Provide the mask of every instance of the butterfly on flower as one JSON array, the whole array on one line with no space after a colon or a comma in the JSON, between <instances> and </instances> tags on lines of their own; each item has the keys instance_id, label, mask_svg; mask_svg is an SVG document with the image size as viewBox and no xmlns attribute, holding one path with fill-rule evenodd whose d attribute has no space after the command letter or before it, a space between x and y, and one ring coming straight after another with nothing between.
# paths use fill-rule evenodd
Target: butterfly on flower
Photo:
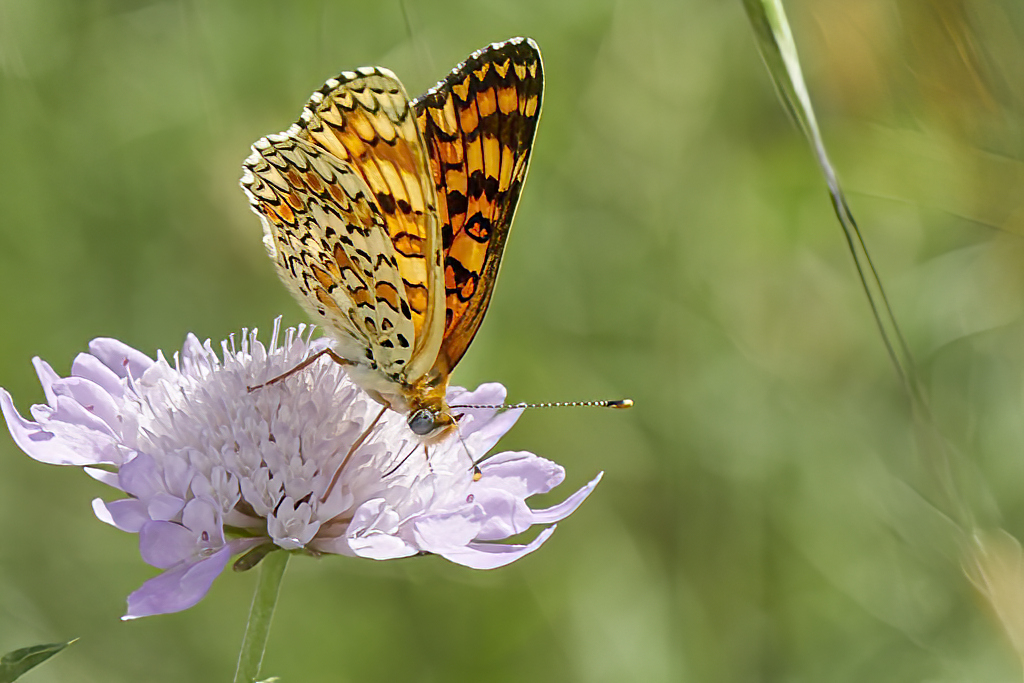
<instances>
[{"instance_id":1,"label":"butterfly on flower","mask_svg":"<svg viewBox=\"0 0 1024 683\"><path fill-rule=\"evenodd\" d=\"M525 178L541 108L543 81L541 57L537 45L528 38L516 38L478 50L420 98L410 101L395 74L382 67L366 67L342 73L312 95L298 121L287 130L258 140L245 162L241 184L265 230L264 243L282 281L336 343L326 354L348 366L349 375L383 406L405 414L411 431L428 440L442 439L456 427L445 398L450 375L479 329L493 292L504 247Z\"/></svg>"}]
</instances>

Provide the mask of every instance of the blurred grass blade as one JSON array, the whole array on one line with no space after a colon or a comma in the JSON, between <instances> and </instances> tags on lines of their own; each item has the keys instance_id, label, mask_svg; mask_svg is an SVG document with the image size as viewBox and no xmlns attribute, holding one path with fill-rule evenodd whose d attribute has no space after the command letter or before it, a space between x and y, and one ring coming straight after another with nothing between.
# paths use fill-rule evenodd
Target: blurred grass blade
<instances>
[{"instance_id":1,"label":"blurred grass blade","mask_svg":"<svg viewBox=\"0 0 1024 683\"><path fill-rule=\"evenodd\" d=\"M850 210L824 146L803 77L794 41L780 0L742 0L754 30L759 51L785 107L811 146L826 181L836 214L842 227L858 273L888 353L907 390L918 399L913 362L877 272L868 252L862 236Z\"/></svg>"},{"instance_id":2,"label":"blurred grass blade","mask_svg":"<svg viewBox=\"0 0 1024 683\"><path fill-rule=\"evenodd\" d=\"M936 428L924 392L919 383L913 360L865 243L848 205L823 143L800 66L799 58L781 0L743 0L748 17L753 27L759 51L784 105L810 145L826 181L834 209L842 228L873 315L888 354L907 392L917 431L917 443L923 460L917 474L923 477L924 495L944 514L957 521L961 530L974 528L973 514L962 498L954 465L949 456L948 445Z\"/></svg>"},{"instance_id":3,"label":"blurred grass blade","mask_svg":"<svg viewBox=\"0 0 1024 683\"><path fill-rule=\"evenodd\" d=\"M1005 531L998 530L988 533L976 533L966 555L965 571L977 589L987 601L1007 636L1019 660L1024 664L1024 556L1020 543Z\"/></svg>"},{"instance_id":4,"label":"blurred grass blade","mask_svg":"<svg viewBox=\"0 0 1024 683\"><path fill-rule=\"evenodd\" d=\"M11 683L28 671L52 657L76 641L77 638L67 642L47 644L28 647L13 651L0 658L0 683Z\"/></svg>"}]
</instances>

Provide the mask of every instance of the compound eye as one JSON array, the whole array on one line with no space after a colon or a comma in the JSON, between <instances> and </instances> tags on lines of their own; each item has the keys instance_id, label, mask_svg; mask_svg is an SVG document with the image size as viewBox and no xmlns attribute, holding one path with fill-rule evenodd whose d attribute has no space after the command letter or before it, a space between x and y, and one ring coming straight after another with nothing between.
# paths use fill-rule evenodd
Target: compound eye
<instances>
[{"instance_id":1,"label":"compound eye","mask_svg":"<svg viewBox=\"0 0 1024 683\"><path fill-rule=\"evenodd\" d=\"M411 413L408 418L408 425L415 434L421 436L428 436L441 426L438 422L434 413L428 409L420 408Z\"/></svg>"}]
</instances>

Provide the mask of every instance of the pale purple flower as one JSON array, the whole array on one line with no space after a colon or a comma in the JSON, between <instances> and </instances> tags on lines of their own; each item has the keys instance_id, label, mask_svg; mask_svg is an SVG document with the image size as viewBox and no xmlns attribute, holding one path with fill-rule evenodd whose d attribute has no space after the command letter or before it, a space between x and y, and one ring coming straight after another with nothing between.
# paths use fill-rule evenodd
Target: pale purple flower
<instances>
[{"instance_id":1,"label":"pale purple flower","mask_svg":"<svg viewBox=\"0 0 1024 683\"><path fill-rule=\"evenodd\" d=\"M128 495L112 502L92 501L98 518L124 531L138 533L142 560L164 571L129 596L126 618L181 611L198 603L234 555L262 545L383 560L431 552L471 568L486 569L507 565L538 548L555 530L550 525L526 545L498 543L538 524L549 525L570 515L594 489L601 475L560 503L547 509L530 509L525 499L551 490L565 479L563 468L528 452L502 452L480 462L480 480L474 481L471 463L488 452L516 421L520 410L464 409L458 436L428 447L429 459L401 415L387 410L362 443L352 448L380 411L380 406L348 379L343 368L326 359L278 383L249 392L247 388L284 373L328 342L310 341L304 327L286 329L281 342L278 321L268 349L256 338L256 330L222 343L222 356L190 334L171 364L158 352L156 361L116 340L99 338L74 360L70 377L59 377L45 361L33 359L48 403L31 407L32 422L18 414L8 393L0 387L0 407L15 442L36 461L83 467L94 477ZM450 405L502 403L506 392L500 384L486 384L472 392L453 386L446 397Z\"/></svg>"}]
</instances>

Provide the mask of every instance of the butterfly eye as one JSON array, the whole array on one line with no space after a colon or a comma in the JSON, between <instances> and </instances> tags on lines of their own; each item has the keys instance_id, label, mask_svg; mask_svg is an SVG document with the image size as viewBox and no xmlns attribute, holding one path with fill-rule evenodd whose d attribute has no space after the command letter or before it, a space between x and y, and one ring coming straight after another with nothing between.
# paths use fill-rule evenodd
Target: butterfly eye
<instances>
[{"instance_id":1,"label":"butterfly eye","mask_svg":"<svg viewBox=\"0 0 1024 683\"><path fill-rule=\"evenodd\" d=\"M431 410L424 408L420 408L410 414L408 420L408 425L413 432L420 436L428 436L445 425L437 419L437 415Z\"/></svg>"}]
</instances>

